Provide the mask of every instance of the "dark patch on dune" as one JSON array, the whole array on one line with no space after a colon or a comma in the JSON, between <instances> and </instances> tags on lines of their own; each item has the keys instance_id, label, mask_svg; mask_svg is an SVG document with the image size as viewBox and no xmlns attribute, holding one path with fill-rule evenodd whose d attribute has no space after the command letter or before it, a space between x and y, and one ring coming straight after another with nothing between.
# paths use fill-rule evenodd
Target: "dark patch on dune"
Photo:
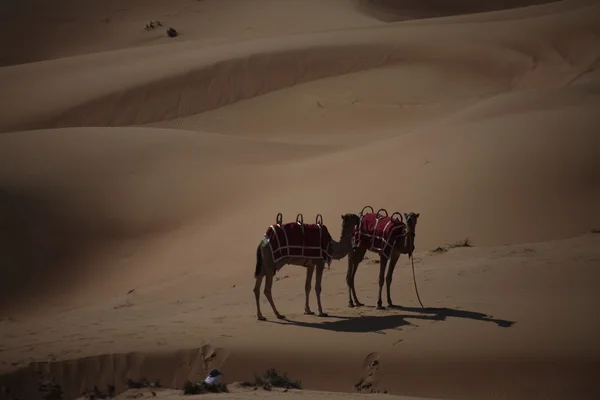
<instances>
[{"instance_id":1,"label":"dark patch on dune","mask_svg":"<svg viewBox=\"0 0 600 400\"><path fill-rule=\"evenodd\" d=\"M358 0L357 4L359 9L365 13L385 22L394 22L406 20L432 18L475 13L486 12L550 3L558 0L495 0L491 1L471 0L369 0Z\"/></svg>"},{"instance_id":2,"label":"dark patch on dune","mask_svg":"<svg viewBox=\"0 0 600 400\"><path fill-rule=\"evenodd\" d=\"M58 213L53 205L42 199L10 192L9 190L0 188L0 273L2 277L0 285L0 311L19 303L21 299L29 298L39 292L58 290L59 282L53 277L59 277L63 284L68 285L72 266L92 250L93 242L89 236L84 234L74 221L69 221L67 217Z\"/></svg>"},{"instance_id":3,"label":"dark patch on dune","mask_svg":"<svg viewBox=\"0 0 600 400\"><path fill-rule=\"evenodd\" d=\"M90 210L93 219L87 220L59 200L33 193L29 193L6 186L0 186L0 277L0 312L10 308L13 313L16 308L32 306L38 300L64 291L86 276L90 271L82 267L86 260L94 258L100 253L108 251L112 245L125 239L138 236L147 230L145 227L127 225L122 221L107 218L101 219Z\"/></svg>"}]
</instances>

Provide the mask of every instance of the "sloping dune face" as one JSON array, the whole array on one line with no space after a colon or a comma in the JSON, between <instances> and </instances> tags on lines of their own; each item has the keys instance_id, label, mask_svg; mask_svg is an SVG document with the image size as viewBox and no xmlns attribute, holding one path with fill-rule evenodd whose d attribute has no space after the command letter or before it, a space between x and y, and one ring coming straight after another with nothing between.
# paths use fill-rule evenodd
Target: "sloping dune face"
<instances>
[{"instance_id":1,"label":"sloping dune face","mask_svg":"<svg viewBox=\"0 0 600 400\"><path fill-rule=\"evenodd\" d=\"M123 353L86 361L102 373L103 384L113 379L113 359L126 360L129 352L213 343L233 351L226 375L244 380L273 363L301 375L311 389L349 391L361 375L360 364L367 355L379 354L386 369L377 385L401 394L461 398L531 398L532 394L588 399L600 355L598 320L588 320L598 306L598 242L596 234L581 235L600 228L600 5L594 1L353 1L339 0L65 1L56 4L32 0L12 3L2 11L0 29L2 49L0 124L0 369L51 360L64 385L74 364L63 359L105 353ZM334 237L340 235L340 214L359 211L366 205L392 212L420 212L416 241L417 278L421 278L429 311L408 308L399 312L347 308L346 259L335 261L325 275L324 297L332 319L303 316L303 269L290 267L278 273L273 297L293 322L256 324L253 290L257 243L279 211L290 222L301 212L308 223L320 212ZM361 265L356 284L359 297L370 306L376 304L378 275L372 256ZM399 304L414 304L411 270L398 266L392 291ZM71 398L95 380L86 372L75 378L68 391ZM429 250L467 239L479 249ZM172 370L155 374L177 382L192 373L182 366L175 380ZM134 377L143 370L126 362L118 376ZM171 39L164 34L167 26L176 27L182 35ZM481 377L479 384L469 384L458 372ZM149 20L161 20L163 27L143 30ZM261 296L263 313L271 320L271 309ZM542 309L551 309L562 316L561 323ZM147 364L145 372L159 370L158 362ZM12 42L17 31L23 35L19 46ZM430 370L441 377L432 384Z\"/></svg>"},{"instance_id":2,"label":"sloping dune face","mask_svg":"<svg viewBox=\"0 0 600 400\"><path fill-rule=\"evenodd\" d=\"M424 1L412 0L359 0L358 4L361 10L385 22L393 22L412 19L431 18L494 11L506 9L511 9L554 2L555 0L513 0L491 1L461 0L450 1L438 0L428 0Z\"/></svg>"},{"instance_id":3,"label":"sloping dune face","mask_svg":"<svg viewBox=\"0 0 600 400\"><path fill-rule=\"evenodd\" d=\"M264 143L253 140L237 140L219 135L162 129L146 130L131 128L73 128L10 133L0 135L0 169L2 217L2 273L6 278L1 297L3 307L24 298L33 306L43 296L64 292L82 278L94 280L115 274L120 277L111 290L128 290L129 274L139 272L151 283L161 272L139 260L153 243L165 235L191 224L209 224L219 220L218 212L229 212L229 207L239 207L235 199L241 196L260 197L259 186L253 189L253 176L267 162L280 162L322 154L325 150L311 146ZM267 160L255 154L274 154ZM169 274L174 274L178 268L171 265ZM140 272L134 265L147 265Z\"/></svg>"},{"instance_id":4,"label":"sloping dune face","mask_svg":"<svg viewBox=\"0 0 600 400\"><path fill-rule=\"evenodd\" d=\"M383 92L395 98L371 102L374 108L402 107L431 102L444 103L451 99L476 98L516 89L563 85L591 68L597 57L597 31L594 5L565 10L562 4L553 14L505 20L478 22L477 18L454 24L441 24L432 29L429 22L410 25L298 35L282 38L267 38L221 45L199 51L194 42L175 43L168 54L157 55L153 45L127 51L53 60L46 63L3 68L2 79L6 82L7 106L1 111L2 131L72 126L107 126L150 123L196 114L298 84L370 69L370 77L381 76L377 67L396 69L396 73L380 81L401 81ZM360 91L353 97L343 99L354 104L361 103ZM35 99L27 95L33 90L41 94ZM467 84L469 75L476 80ZM408 88L403 83L412 82Z\"/></svg>"},{"instance_id":5,"label":"sloping dune face","mask_svg":"<svg viewBox=\"0 0 600 400\"><path fill-rule=\"evenodd\" d=\"M374 25L373 19L351 6L347 0L330 0L324 3L300 0L251 0L199 0L62 0L58 2L49 2L45 0L24 0L16 2L6 2L0 14L0 46L3 50L0 65L14 65L118 49L126 49L167 44L171 40L166 34L167 27L174 27L183 34L176 41L193 41L194 48L252 38ZM162 25L145 31L145 25L158 20Z\"/></svg>"}]
</instances>

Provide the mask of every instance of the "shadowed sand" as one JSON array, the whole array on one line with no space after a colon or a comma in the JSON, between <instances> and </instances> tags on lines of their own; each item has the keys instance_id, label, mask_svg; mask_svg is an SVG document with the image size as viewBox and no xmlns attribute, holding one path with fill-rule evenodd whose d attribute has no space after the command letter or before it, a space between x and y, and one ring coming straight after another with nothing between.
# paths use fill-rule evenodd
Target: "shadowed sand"
<instances>
[{"instance_id":1,"label":"shadowed sand","mask_svg":"<svg viewBox=\"0 0 600 400\"><path fill-rule=\"evenodd\" d=\"M1 385L11 387L19 399L38 399L36 370L49 370L71 400L94 385L114 384L122 393L125 379L154 378L171 389L204 377L210 366L222 369L227 383L248 379L272 366L303 382L305 391L290 391L284 395L333 399L342 395L315 391L351 392L361 378L394 395L470 399L596 398L600 350L598 316L600 276L600 136L600 4L585 0L481 2L299 1L62 1L51 7L46 2L30 0L7 5L0 19L1 44L0 165L0 351ZM391 290L397 309L376 310L378 264L372 253L357 272L356 290L365 307L347 308L346 259L334 262L324 274L322 300L328 319L304 315L304 269L290 266L277 273L273 289L275 303L288 320L277 320L262 295L265 323L256 320L253 290L256 245L279 211L288 222L301 212L308 223L320 212L333 237L339 237L342 213L359 212L366 205L398 212L420 212L414 262L424 310L417 305L408 258L400 257ZM222 398L271 397L278 393L262 391L217 395ZM431 251L468 238L474 246ZM143 30L149 20L161 20L163 28ZM182 34L175 39L164 34L170 25ZM203 361L209 349L218 356L210 365ZM177 398L173 391L161 390L156 397ZM376 359L380 369L368 371L366 365Z\"/></svg>"}]
</instances>

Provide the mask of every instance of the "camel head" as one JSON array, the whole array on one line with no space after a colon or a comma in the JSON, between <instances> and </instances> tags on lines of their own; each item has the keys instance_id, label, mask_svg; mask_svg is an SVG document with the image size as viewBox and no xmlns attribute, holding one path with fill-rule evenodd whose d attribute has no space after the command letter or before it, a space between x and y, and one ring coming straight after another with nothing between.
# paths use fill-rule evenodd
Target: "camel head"
<instances>
[{"instance_id":1,"label":"camel head","mask_svg":"<svg viewBox=\"0 0 600 400\"><path fill-rule=\"evenodd\" d=\"M408 251L408 255L412 255L414 248L414 239L416 231L417 220L420 214L418 213L411 212L409 213L404 213L407 229L407 233L405 237L405 247Z\"/></svg>"},{"instance_id":2,"label":"camel head","mask_svg":"<svg viewBox=\"0 0 600 400\"><path fill-rule=\"evenodd\" d=\"M409 213L404 213L407 229L408 232L413 234L414 235L416 230L417 220L420 214L418 213L411 212Z\"/></svg>"},{"instance_id":3,"label":"camel head","mask_svg":"<svg viewBox=\"0 0 600 400\"><path fill-rule=\"evenodd\" d=\"M342 221L342 235L344 236L351 235L353 232L355 227L359 225L360 221L360 217L356 214L350 213L349 213L341 215Z\"/></svg>"}]
</instances>

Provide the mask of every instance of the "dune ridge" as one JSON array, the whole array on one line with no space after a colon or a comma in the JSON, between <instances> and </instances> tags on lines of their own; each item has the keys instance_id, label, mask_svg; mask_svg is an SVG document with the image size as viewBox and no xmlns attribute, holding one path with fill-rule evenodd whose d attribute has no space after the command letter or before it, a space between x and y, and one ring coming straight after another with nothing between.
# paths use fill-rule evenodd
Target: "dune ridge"
<instances>
[{"instance_id":1,"label":"dune ridge","mask_svg":"<svg viewBox=\"0 0 600 400\"><path fill-rule=\"evenodd\" d=\"M555 82L567 73L578 74L590 67L600 54L597 45L598 4L588 5L584 4L559 20L551 16L541 17L537 23L513 21L513 27L523 31L520 40L511 34L504 48L494 49L489 40L503 40L501 31L480 36L476 42L466 40L474 24L442 25L432 32L428 24L419 24L414 27L391 26L358 30L298 35L290 37L258 39L251 48L243 43L217 46L199 54L191 44L181 44L170 55L166 50L154 55L144 48L124 58L110 68L105 64L83 70L74 75L68 64L81 62L80 57L54 60L24 66L3 68L0 72L0 78L8 83L2 114L0 131L69 126L106 126L140 124L199 113L295 84L389 64L408 58L414 61L444 59L469 60L480 59L487 53L492 60L484 62L493 69L502 62L507 64L499 71L509 80L529 81L538 76L543 80ZM535 33L545 35L550 23L553 30L563 32L562 38L573 37L582 43L589 43L574 57L583 58L580 65L573 63L556 65L557 48L551 42L535 42ZM79 88L89 86L92 75L97 86L87 94ZM154 64L145 74L134 73L150 62ZM83 57L93 64L100 55ZM27 97L32 90L42 95L37 98ZM592 41L581 42L581 35L589 35ZM99 66L105 73L101 75L92 72ZM42 67L46 73L40 76L35 70ZM27 108L27 118L18 112ZM578 21L577 25L570 24L569 19ZM33 74L44 78L30 79ZM548 71L538 66L545 66L547 61ZM457 41L467 42L456 46ZM404 31L406 37L398 37Z\"/></svg>"},{"instance_id":2,"label":"dune ridge","mask_svg":"<svg viewBox=\"0 0 600 400\"><path fill-rule=\"evenodd\" d=\"M504 1L500 3L492 2L483 3L478 1L464 0L454 1L450 3L442 1L429 1L425 4L409 0L400 1L390 0L359 0L358 5L359 9L385 22L394 22L414 19L435 18L460 15L467 15L477 13L485 13L509 10L512 12L516 9L520 9L547 3L553 3L553 0L514 0Z\"/></svg>"},{"instance_id":3,"label":"dune ridge","mask_svg":"<svg viewBox=\"0 0 600 400\"><path fill-rule=\"evenodd\" d=\"M222 356L218 360L205 361L203 348L168 352L111 354L54 362L33 363L26 368L1 377L0 383L13 388L12 395L34 399L42 399L35 389L41 376L52 377L52 382L60 387L66 400L81 398L81 394L90 391L95 387L106 393L109 385L114 385L116 393L126 398L128 388L127 381L138 382L146 381L155 384L162 389L152 389L159 396L164 389L182 389L186 381L201 381L211 368L220 365L230 382L234 383L231 389L237 395L250 392L255 397L263 398L270 394L259 387L260 392L236 388L236 382L252 382L254 377L265 371L256 370L258 354L236 354L228 364L222 361L229 358ZM439 376L439 384L445 388L446 398L463 398L461 389L455 387L469 384L482 393L489 391L494 397L503 393L513 396L517 394L526 396L530 385L534 385L538 379L545 380L549 374L563 375L563 381L572 381L571 385L557 384L554 392L583 399L590 388L581 384L591 378L590 369L597 368L597 363L566 363L558 367L546 362L511 361L506 367L497 361L496 368L505 371L513 369L510 378L516 382L509 390L498 386L494 380L482 376L481 369L489 366L472 360L464 362L460 372L447 374L456 366L452 363L412 359L401 362L394 361L386 363L374 383L384 380L381 391L394 390L397 386L392 375L403 375L402 382L413 381L410 387L426 386L431 376ZM360 380L361 368L339 367L342 360L326 361L317 373L308 374L308 381L333 368L346 375L346 379L339 379L340 375L333 376L326 386L329 390L338 386L344 391ZM271 362L278 361L291 368L291 372L286 370L292 380L299 371L310 370L312 363L307 359L293 363L286 362L275 355L268 355ZM440 390L429 390L430 395L424 395L420 390L409 390L403 382L407 396L386 395L386 398L409 399L440 399L435 394ZM319 394L317 390L292 390L288 395L315 396ZM334 393L340 396L361 397L367 394L368 390L358 395L347 393ZM468 374L481 380L474 385L464 376ZM343 361L359 365L357 358L348 357ZM523 374L528 374L529 383L519 381ZM225 349L218 349L217 354L227 353ZM217 397L238 398L222 394ZM235 362L236 368L226 367ZM322 392L320 396L332 396ZM368 396L377 398L377 393ZM412 391L419 395L411 396ZM182 395L173 393L177 397Z\"/></svg>"}]
</instances>

